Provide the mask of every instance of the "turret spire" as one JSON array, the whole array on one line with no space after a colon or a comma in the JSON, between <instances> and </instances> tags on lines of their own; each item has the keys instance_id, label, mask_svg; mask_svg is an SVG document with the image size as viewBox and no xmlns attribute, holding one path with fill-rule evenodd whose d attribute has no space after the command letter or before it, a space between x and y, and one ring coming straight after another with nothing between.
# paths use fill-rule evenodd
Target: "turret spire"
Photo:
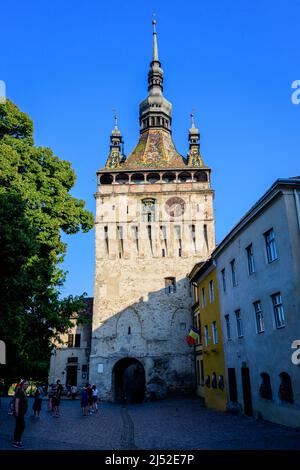
<instances>
[{"instance_id":1,"label":"turret spire","mask_svg":"<svg viewBox=\"0 0 300 470\"><path fill-rule=\"evenodd\" d=\"M194 117L195 117L194 111L196 111L193 109L190 115L191 119L191 127L189 130L189 144L188 165L191 166L203 166L203 163L202 158L200 152L200 144L199 142L200 138L200 134L198 129L195 125Z\"/></svg>"},{"instance_id":2,"label":"turret spire","mask_svg":"<svg viewBox=\"0 0 300 470\"><path fill-rule=\"evenodd\" d=\"M154 18L152 22L153 28L153 61L158 61L159 63L158 52L157 38L156 29L156 21Z\"/></svg>"},{"instance_id":3,"label":"turret spire","mask_svg":"<svg viewBox=\"0 0 300 470\"><path fill-rule=\"evenodd\" d=\"M150 128L163 128L170 131L171 125L171 113L172 105L163 96L163 71L159 59L156 26L156 20L152 19L153 35L153 54L148 75L148 96L140 105L140 115L141 133Z\"/></svg>"},{"instance_id":4,"label":"turret spire","mask_svg":"<svg viewBox=\"0 0 300 470\"><path fill-rule=\"evenodd\" d=\"M124 142L120 131L118 127L118 116L116 110L112 110L114 111L114 121L115 123L114 128L111 133L110 140L110 153L106 163L106 168L115 168L119 167L122 162L125 161L124 150Z\"/></svg>"}]
</instances>

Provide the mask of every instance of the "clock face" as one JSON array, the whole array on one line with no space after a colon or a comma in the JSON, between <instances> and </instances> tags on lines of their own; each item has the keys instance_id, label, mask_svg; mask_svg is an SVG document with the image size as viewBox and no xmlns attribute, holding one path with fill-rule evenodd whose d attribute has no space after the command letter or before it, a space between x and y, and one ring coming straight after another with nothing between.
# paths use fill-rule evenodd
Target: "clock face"
<instances>
[{"instance_id":1,"label":"clock face","mask_svg":"<svg viewBox=\"0 0 300 470\"><path fill-rule=\"evenodd\" d=\"M166 212L172 217L177 217L183 214L185 209L185 204L184 200L178 197L172 197L166 201L165 206Z\"/></svg>"}]
</instances>

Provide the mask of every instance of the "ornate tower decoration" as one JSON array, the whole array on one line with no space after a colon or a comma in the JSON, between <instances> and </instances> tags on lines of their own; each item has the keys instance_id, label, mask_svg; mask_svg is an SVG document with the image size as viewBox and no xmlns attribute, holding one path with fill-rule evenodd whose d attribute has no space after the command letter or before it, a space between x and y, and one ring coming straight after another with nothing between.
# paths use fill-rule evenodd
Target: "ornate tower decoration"
<instances>
[{"instance_id":1,"label":"ornate tower decoration","mask_svg":"<svg viewBox=\"0 0 300 470\"><path fill-rule=\"evenodd\" d=\"M110 137L110 153L105 166L106 168L113 169L119 168L122 162L125 161L124 150L124 143L119 129L118 128L118 118L116 113L114 117L115 121L115 125Z\"/></svg>"},{"instance_id":2,"label":"ornate tower decoration","mask_svg":"<svg viewBox=\"0 0 300 470\"><path fill-rule=\"evenodd\" d=\"M194 118L194 112L192 112L191 115L192 124L190 129L189 130L189 145L188 162L188 166L197 167L204 167L204 165L200 152L200 134L198 128L195 127Z\"/></svg>"},{"instance_id":3,"label":"ornate tower decoration","mask_svg":"<svg viewBox=\"0 0 300 470\"><path fill-rule=\"evenodd\" d=\"M186 276L197 262L205 261L215 247L213 204L213 192L210 186L210 168L203 163L199 149L199 131L195 127L193 119L189 135L189 151L188 158L183 157L177 150L171 136L172 105L163 95L163 72L159 58L156 23L153 19L153 50L148 77L148 95L139 105L140 134L138 143L126 159L122 147L123 142L115 116L115 127L111 135L110 152L105 167L97 172L98 185L96 194L95 251L95 278L92 339L90 362L90 382L98 385L102 398L119 402L143 401L145 397L162 398L170 390L187 391L194 388L194 355L184 339L191 325L191 298L189 294L189 283Z\"/></svg>"}]
</instances>

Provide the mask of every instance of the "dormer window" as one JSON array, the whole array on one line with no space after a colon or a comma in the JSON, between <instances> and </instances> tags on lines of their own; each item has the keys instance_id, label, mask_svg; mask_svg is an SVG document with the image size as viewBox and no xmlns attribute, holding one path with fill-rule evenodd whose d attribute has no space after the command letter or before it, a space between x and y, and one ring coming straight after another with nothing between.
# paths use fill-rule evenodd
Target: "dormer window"
<instances>
[{"instance_id":1,"label":"dormer window","mask_svg":"<svg viewBox=\"0 0 300 470\"><path fill-rule=\"evenodd\" d=\"M155 206L156 204L156 200L151 198L147 198L149 199L143 199L142 202L142 221L145 222L154 222L155 220L155 214L156 210Z\"/></svg>"}]
</instances>

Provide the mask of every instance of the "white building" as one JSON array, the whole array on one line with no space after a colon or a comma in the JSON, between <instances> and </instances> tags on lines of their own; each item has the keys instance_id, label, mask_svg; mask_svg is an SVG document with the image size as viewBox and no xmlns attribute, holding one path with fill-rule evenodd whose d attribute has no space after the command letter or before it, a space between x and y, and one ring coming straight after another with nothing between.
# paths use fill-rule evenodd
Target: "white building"
<instances>
[{"instance_id":1,"label":"white building","mask_svg":"<svg viewBox=\"0 0 300 470\"><path fill-rule=\"evenodd\" d=\"M92 314L93 302L93 298L84 299L85 307L80 313L80 315L86 317L86 323L77 323L78 314L74 313L71 318L73 326L67 333L60 336L60 342L55 345L50 360L49 383L55 383L58 378L65 387L75 385L79 387L85 386L89 378L89 360L91 344Z\"/></svg>"},{"instance_id":2,"label":"white building","mask_svg":"<svg viewBox=\"0 0 300 470\"><path fill-rule=\"evenodd\" d=\"M290 426L300 426L300 366L293 363L291 359L293 350L291 346L294 340L300 340L300 207L299 203L300 178L279 179L250 210L217 247L213 254L217 264L217 272L221 306L221 315L229 392L231 405L239 404L246 415L262 416L264 419Z\"/></svg>"}]
</instances>

